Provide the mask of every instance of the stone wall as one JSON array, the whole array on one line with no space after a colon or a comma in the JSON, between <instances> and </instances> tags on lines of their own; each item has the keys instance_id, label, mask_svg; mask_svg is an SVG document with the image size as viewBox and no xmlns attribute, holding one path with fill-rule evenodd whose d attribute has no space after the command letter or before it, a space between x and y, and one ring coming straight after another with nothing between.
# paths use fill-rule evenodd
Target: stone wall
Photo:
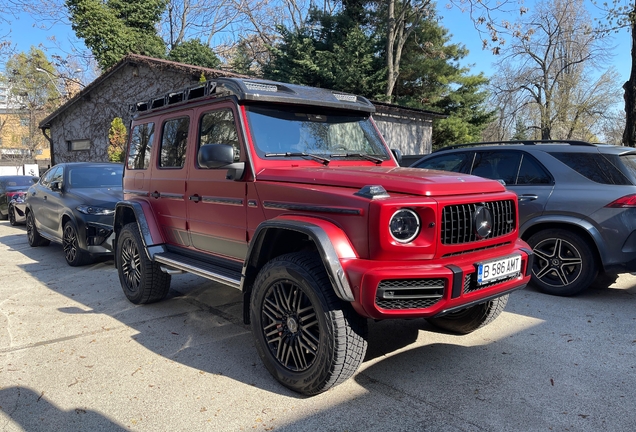
<instances>
[{"instance_id":1,"label":"stone wall","mask_svg":"<svg viewBox=\"0 0 636 432\"><path fill-rule=\"evenodd\" d=\"M107 149L109 145L108 134L112 120L116 117L121 117L128 130L132 117L130 105L152 98L170 91L186 87L198 83L198 76L141 63L139 64L126 64L101 84L80 99L54 119L51 125L50 133L54 148L54 163L81 161L108 162ZM76 140L90 140L90 148L86 150L69 150L68 143Z\"/></svg>"}]
</instances>

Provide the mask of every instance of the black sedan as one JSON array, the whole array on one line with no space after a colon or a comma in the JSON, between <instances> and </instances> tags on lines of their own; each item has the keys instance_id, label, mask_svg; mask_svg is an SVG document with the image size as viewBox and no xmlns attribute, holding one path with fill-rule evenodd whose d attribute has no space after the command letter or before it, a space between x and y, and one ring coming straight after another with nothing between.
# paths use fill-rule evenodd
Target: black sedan
<instances>
[{"instance_id":1,"label":"black sedan","mask_svg":"<svg viewBox=\"0 0 636 432\"><path fill-rule=\"evenodd\" d=\"M8 217L11 219L11 206L8 204L15 198L17 198L24 194L38 179L37 177L22 175L4 175L0 177L0 218L5 219Z\"/></svg>"},{"instance_id":2,"label":"black sedan","mask_svg":"<svg viewBox=\"0 0 636 432\"><path fill-rule=\"evenodd\" d=\"M114 211L115 204L123 198L122 185L123 165L111 163L87 163L79 162L59 164L47 171L38 182L29 188L26 199L26 220L28 240L31 247L47 245L52 241L62 244L67 263L73 267L89 263L95 255L112 254L112 242Z\"/></svg>"}]
</instances>

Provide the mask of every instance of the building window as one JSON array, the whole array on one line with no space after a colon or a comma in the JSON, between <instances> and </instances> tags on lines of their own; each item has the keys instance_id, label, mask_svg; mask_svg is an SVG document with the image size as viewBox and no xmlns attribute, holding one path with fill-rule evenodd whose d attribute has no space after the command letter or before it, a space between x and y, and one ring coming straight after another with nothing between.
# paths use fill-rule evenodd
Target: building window
<instances>
[{"instance_id":1,"label":"building window","mask_svg":"<svg viewBox=\"0 0 636 432\"><path fill-rule=\"evenodd\" d=\"M67 141L68 151L89 150L91 146L90 141L91 140L70 140L72 141Z\"/></svg>"}]
</instances>

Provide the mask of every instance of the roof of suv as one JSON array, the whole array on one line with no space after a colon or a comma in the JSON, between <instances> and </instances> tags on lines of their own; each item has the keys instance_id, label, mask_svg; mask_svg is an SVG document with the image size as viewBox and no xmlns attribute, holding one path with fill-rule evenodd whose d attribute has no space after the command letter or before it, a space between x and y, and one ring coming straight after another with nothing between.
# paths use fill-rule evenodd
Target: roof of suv
<instances>
[{"instance_id":1,"label":"roof of suv","mask_svg":"<svg viewBox=\"0 0 636 432\"><path fill-rule=\"evenodd\" d=\"M141 101L131 107L131 111L141 113L183 105L189 102L208 100L231 95L242 101L254 101L286 104L316 106L373 113L375 109L374 105L367 99L361 96L338 91L257 79L220 78L154 97L147 101Z\"/></svg>"},{"instance_id":2,"label":"roof of suv","mask_svg":"<svg viewBox=\"0 0 636 432\"><path fill-rule=\"evenodd\" d=\"M486 148L499 149L503 146L507 148L523 149L527 151L542 151L549 152L554 151L588 153L599 152L609 154L623 154L631 152L636 152L636 148L599 143L592 143L584 141L572 140L520 140L518 141L501 141L479 142L453 145L444 147L433 151L433 153L452 150L465 150L473 147L482 149Z\"/></svg>"}]
</instances>

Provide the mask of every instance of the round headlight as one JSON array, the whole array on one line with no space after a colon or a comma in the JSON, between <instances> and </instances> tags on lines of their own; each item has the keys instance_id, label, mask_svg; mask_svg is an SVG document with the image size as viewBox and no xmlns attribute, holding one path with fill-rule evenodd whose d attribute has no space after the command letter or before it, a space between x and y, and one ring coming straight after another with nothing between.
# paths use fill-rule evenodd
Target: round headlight
<instances>
[{"instance_id":1,"label":"round headlight","mask_svg":"<svg viewBox=\"0 0 636 432\"><path fill-rule=\"evenodd\" d=\"M397 241L401 243L407 243L413 240L419 234L420 228L420 220L418 216L414 211L407 209L400 209L394 213L390 220L389 226L392 237Z\"/></svg>"}]
</instances>

